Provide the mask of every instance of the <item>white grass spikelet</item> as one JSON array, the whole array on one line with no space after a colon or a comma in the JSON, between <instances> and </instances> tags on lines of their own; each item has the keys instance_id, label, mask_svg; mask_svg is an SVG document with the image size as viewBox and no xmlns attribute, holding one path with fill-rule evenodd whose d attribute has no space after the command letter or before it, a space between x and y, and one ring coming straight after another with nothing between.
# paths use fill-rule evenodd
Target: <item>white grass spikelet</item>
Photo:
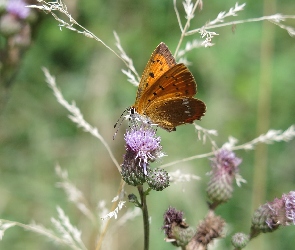
<instances>
[{"instance_id":1,"label":"white grass spikelet","mask_svg":"<svg viewBox=\"0 0 295 250\"><path fill-rule=\"evenodd\" d=\"M247 183L247 181L239 174L235 174L235 178L237 186L240 187L241 187L242 183Z\"/></svg>"},{"instance_id":2,"label":"white grass spikelet","mask_svg":"<svg viewBox=\"0 0 295 250\"><path fill-rule=\"evenodd\" d=\"M117 206L114 210L110 212L106 215L103 217L100 218L103 220L108 219L109 217L109 219L113 217L114 217L116 220L118 215L119 209L120 211L126 202L127 201L125 201L119 201L118 205Z\"/></svg>"},{"instance_id":3,"label":"white grass spikelet","mask_svg":"<svg viewBox=\"0 0 295 250\"><path fill-rule=\"evenodd\" d=\"M254 149L256 144L260 143L271 144L275 142L279 142L283 141L287 142L295 138L295 126L291 125L289 128L284 131L280 130L270 130L266 133L261 135L249 142L236 146L235 147L236 141L233 141L232 137L229 138L229 142L225 143L223 146L230 150L237 150L241 149L248 150L252 150Z\"/></svg>"},{"instance_id":4,"label":"white grass spikelet","mask_svg":"<svg viewBox=\"0 0 295 250\"><path fill-rule=\"evenodd\" d=\"M174 172L169 172L170 180L171 183L178 183L189 182L195 180L200 180L201 178L199 176L191 174L185 174L180 171L181 170L177 170Z\"/></svg>"},{"instance_id":5,"label":"white grass spikelet","mask_svg":"<svg viewBox=\"0 0 295 250\"><path fill-rule=\"evenodd\" d=\"M3 223L1 219L0 222L0 240L2 240L4 235L4 232L11 227L15 226L16 224L17 223L9 222L5 222Z\"/></svg>"},{"instance_id":6,"label":"white grass spikelet","mask_svg":"<svg viewBox=\"0 0 295 250\"><path fill-rule=\"evenodd\" d=\"M186 49L180 50L179 51L177 55L177 57L182 57L187 53L196 48L204 47L204 44L202 40L195 39L191 41L189 41L187 42L185 48Z\"/></svg>"},{"instance_id":7,"label":"white grass spikelet","mask_svg":"<svg viewBox=\"0 0 295 250\"><path fill-rule=\"evenodd\" d=\"M246 3L240 5L237 3L236 2L235 7L231 8L230 9L228 12L220 12L216 18L212 21L211 21L206 25L204 26L206 26L215 25L213 24L224 22L224 20L226 17L233 16L237 16L237 12L242 11L244 8L246 4Z\"/></svg>"},{"instance_id":8,"label":"white grass spikelet","mask_svg":"<svg viewBox=\"0 0 295 250\"><path fill-rule=\"evenodd\" d=\"M127 77L129 82L129 78L132 79L136 79L137 77L137 85L135 86L138 86L140 79L140 78L134 66L133 61L126 53L123 48L121 44L120 39L117 33L114 30L114 36L116 40L116 46L118 49L120 53L120 57L124 60L127 66L131 72L130 71L130 75L132 71L134 75L133 77ZM123 73L125 74L124 71Z\"/></svg>"},{"instance_id":9,"label":"white grass spikelet","mask_svg":"<svg viewBox=\"0 0 295 250\"><path fill-rule=\"evenodd\" d=\"M228 141L229 142L224 143L222 146L222 148L229 150L230 150L238 143L238 139L235 138L231 136L229 136Z\"/></svg>"},{"instance_id":10,"label":"white grass spikelet","mask_svg":"<svg viewBox=\"0 0 295 250\"><path fill-rule=\"evenodd\" d=\"M190 1L192 0L187 0L183 1L183 4L186 15L186 19L193 19L194 15L193 8L194 6L192 2Z\"/></svg>"},{"instance_id":11,"label":"white grass spikelet","mask_svg":"<svg viewBox=\"0 0 295 250\"><path fill-rule=\"evenodd\" d=\"M127 80L135 86L138 86L139 85L139 81L137 80L135 76L131 71L130 69L126 70L122 69L123 75L124 73L127 77Z\"/></svg>"},{"instance_id":12,"label":"white grass spikelet","mask_svg":"<svg viewBox=\"0 0 295 250\"><path fill-rule=\"evenodd\" d=\"M217 130L211 129L206 129L195 123L194 122L194 126L198 133L198 139L203 141L203 144L205 144L207 139L207 137L210 141L213 147L217 148L216 142L212 139L212 136L218 136L218 134Z\"/></svg>"}]
</instances>

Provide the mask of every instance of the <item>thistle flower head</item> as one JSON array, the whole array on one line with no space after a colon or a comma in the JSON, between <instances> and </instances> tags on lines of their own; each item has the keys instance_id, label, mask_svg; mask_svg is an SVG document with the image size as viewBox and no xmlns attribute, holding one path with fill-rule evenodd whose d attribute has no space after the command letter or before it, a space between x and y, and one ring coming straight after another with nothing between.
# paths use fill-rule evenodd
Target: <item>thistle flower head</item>
<instances>
[{"instance_id":1,"label":"thistle flower head","mask_svg":"<svg viewBox=\"0 0 295 250\"><path fill-rule=\"evenodd\" d=\"M163 169L157 168L149 172L148 176L146 179L148 184L150 188L157 191L161 191L167 187L169 186L169 176L167 172Z\"/></svg>"},{"instance_id":2,"label":"thistle flower head","mask_svg":"<svg viewBox=\"0 0 295 250\"><path fill-rule=\"evenodd\" d=\"M170 234L172 233L171 228L172 230L172 224L174 223L178 225L182 224L183 222L183 212L176 209L170 206L165 212L163 218L164 216L164 224L162 228L165 232L165 234L169 239L172 235Z\"/></svg>"},{"instance_id":3,"label":"thistle flower head","mask_svg":"<svg viewBox=\"0 0 295 250\"><path fill-rule=\"evenodd\" d=\"M227 171L229 175L230 174L234 174L238 171L238 167L242 161L241 159L236 157L234 152L230 151L226 149L221 149L215 153L215 158L213 158L211 159L212 163L212 166L213 170L219 169L223 169L223 171Z\"/></svg>"},{"instance_id":4,"label":"thistle flower head","mask_svg":"<svg viewBox=\"0 0 295 250\"><path fill-rule=\"evenodd\" d=\"M272 201L262 205L255 211L252 219L251 236L252 238L256 236L261 233L272 232L279 228L281 226L287 226L295 223L295 191L292 191L287 194L283 194L281 198L276 198Z\"/></svg>"},{"instance_id":5,"label":"thistle flower head","mask_svg":"<svg viewBox=\"0 0 295 250\"><path fill-rule=\"evenodd\" d=\"M166 241L171 242L173 245L178 246L186 246L191 239L195 233L195 230L187 224L185 222L183 218L183 212L179 211L172 207L169 207L164 214L164 224L162 228L165 232L166 237L167 237Z\"/></svg>"},{"instance_id":6,"label":"thistle flower head","mask_svg":"<svg viewBox=\"0 0 295 250\"><path fill-rule=\"evenodd\" d=\"M30 9L27 7L25 6L27 5L25 1L21 0L9 0L7 4L7 5L6 9L8 13L12 14L21 19L24 19L28 17L30 13Z\"/></svg>"},{"instance_id":7,"label":"thistle flower head","mask_svg":"<svg viewBox=\"0 0 295 250\"><path fill-rule=\"evenodd\" d=\"M233 235L231 241L233 245L236 249L241 249L245 247L249 242L250 238L248 237L250 236L243 233L235 233L237 234Z\"/></svg>"},{"instance_id":8,"label":"thistle flower head","mask_svg":"<svg viewBox=\"0 0 295 250\"><path fill-rule=\"evenodd\" d=\"M144 169L145 174L147 174L146 170L146 166L147 166L149 162L152 162L165 155L161 152L162 148L160 144L161 139L158 136L157 138L155 129L150 126L146 126L140 125L142 126L132 126L126 133L124 138L126 143L126 151L135 156L136 160L138 158Z\"/></svg>"},{"instance_id":9,"label":"thistle flower head","mask_svg":"<svg viewBox=\"0 0 295 250\"><path fill-rule=\"evenodd\" d=\"M124 156L124 161L123 161L121 174L124 181L129 184L134 186L141 185L145 182L147 177L150 172L149 163L165 155L161 152L162 148L160 144L160 137L156 137L156 131L150 126L146 124L141 124L140 126L137 124L133 124L125 134L124 138L126 143L126 153Z\"/></svg>"},{"instance_id":10,"label":"thistle flower head","mask_svg":"<svg viewBox=\"0 0 295 250\"><path fill-rule=\"evenodd\" d=\"M222 149L217 151L214 158L211 159L212 170L211 174L211 178L208 184L207 193L212 202L211 208L213 209L218 205L227 201L231 198L233 190L233 181L239 170L238 167L242 160L239 158L237 158L233 152L226 149Z\"/></svg>"},{"instance_id":11,"label":"thistle flower head","mask_svg":"<svg viewBox=\"0 0 295 250\"><path fill-rule=\"evenodd\" d=\"M198 226L196 234L194 236L189 243L188 248L189 249L207 249L207 247L214 239L222 237L224 233L225 221L220 217L215 215L213 211L211 210L210 210L206 217Z\"/></svg>"},{"instance_id":12,"label":"thistle flower head","mask_svg":"<svg viewBox=\"0 0 295 250\"><path fill-rule=\"evenodd\" d=\"M284 202L285 208L285 214L286 218L285 225L289 225L291 224L295 225L295 191L292 191L287 194L283 194L282 198Z\"/></svg>"}]
</instances>

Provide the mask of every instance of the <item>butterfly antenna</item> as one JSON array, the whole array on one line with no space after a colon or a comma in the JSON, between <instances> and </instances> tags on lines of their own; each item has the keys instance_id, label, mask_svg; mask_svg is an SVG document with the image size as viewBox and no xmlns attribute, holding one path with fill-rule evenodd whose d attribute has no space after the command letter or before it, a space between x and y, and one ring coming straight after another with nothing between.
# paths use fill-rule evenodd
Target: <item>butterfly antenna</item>
<instances>
[{"instance_id":1,"label":"butterfly antenna","mask_svg":"<svg viewBox=\"0 0 295 250\"><path fill-rule=\"evenodd\" d=\"M124 120L124 116L128 111L129 113L130 108L129 107L125 109L120 116L114 126L114 128L118 127L117 128L113 136L113 140L114 140L118 132L118 131Z\"/></svg>"}]
</instances>

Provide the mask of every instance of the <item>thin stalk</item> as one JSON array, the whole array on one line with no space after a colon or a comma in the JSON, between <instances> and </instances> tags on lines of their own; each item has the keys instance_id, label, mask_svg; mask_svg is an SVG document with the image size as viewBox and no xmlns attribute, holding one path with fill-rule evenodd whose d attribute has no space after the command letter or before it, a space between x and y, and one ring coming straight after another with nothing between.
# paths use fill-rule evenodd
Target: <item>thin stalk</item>
<instances>
[{"instance_id":1,"label":"thin stalk","mask_svg":"<svg viewBox=\"0 0 295 250\"><path fill-rule=\"evenodd\" d=\"M146 201L146 194L143 190L143 186L141 185L137 187L140 195L141 203L141 208L143 216L144 234L144 250L148 250L149 248L149 219L147 206Z\"/></svg>"},{"instance_id":2,"label":"thin stalk","mask_svg":"<svg viewBox=\"0 0 295 250\"><path fill-rule=\"evenodd\" d=\"M274 26L268 23L263 23L262 31L261 48L260 78L259 85L259 91L257 111L257 134L261 134L261 132L269 129L270 125L271 115L270 110L271 102L272 68L272 60L274 48ZM252 211L265 201L267 192L267 181L266 179L268 170L267 169L268 161L267 163L268 153L267 145L262 144L257 146L255 153L255 157L253 177L252 204ZM276 1L264 0L264 15L270 13L274 13L276 6ZM260 236L259 239L255 240L254 249L267 249L266 243Z\"/></svg>"}]
</instances>

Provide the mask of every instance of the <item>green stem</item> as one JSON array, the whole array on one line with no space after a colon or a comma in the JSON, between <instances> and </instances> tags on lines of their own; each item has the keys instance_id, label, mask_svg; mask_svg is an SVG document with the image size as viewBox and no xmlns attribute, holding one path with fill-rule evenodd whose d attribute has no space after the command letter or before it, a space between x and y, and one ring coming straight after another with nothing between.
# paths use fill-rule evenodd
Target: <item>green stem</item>
<instances>
[{"instance_id":1,"label":"green stem","mask_svg":"<svg viewBox=\"0 0 295 250\"><path fill-rule=\"evenodd\" d=\"M141 202L141 207L143 216L144 234L144 250L148 250L149 248L149 219L147 206L146 201L146 194L143 190L143 186L141 185L139 186L137 186L140 196Z\"/></svg>"}]
</instances>

